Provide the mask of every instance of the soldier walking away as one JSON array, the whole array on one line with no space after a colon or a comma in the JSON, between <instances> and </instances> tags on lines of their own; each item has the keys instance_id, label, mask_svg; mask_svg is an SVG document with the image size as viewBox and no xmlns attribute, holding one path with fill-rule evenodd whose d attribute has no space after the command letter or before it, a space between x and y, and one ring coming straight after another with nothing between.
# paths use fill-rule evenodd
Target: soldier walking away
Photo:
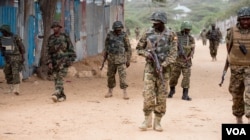
<instances>
[{"instance_id":1,"label":"soldier walking away","mask_svg":"<svg viewBox=\"0 0 250 140\"><path fill-rule=\"evenodd\" d=\"M248 120L249 125L250 123L250 70L250 66L249 68L250 62L250 52L249 54L250 48L250 37L249 39L250 33L250 7L243 7L241 8L240 8L237 14L237 22L236 26L232 27L227 30L226 41L227 48L228 52L228 55L227 60L229 63L231 74L229 86L229 91L232 96L233 105L232 106L232 113L236 118L236 122L240 124L244 122L242 118L244 114Z\"/></svg>"},{"instance_id":2,"label":"soldier walking away","mask_svg":"<svg viewBox=\"0 0 250 140\"><path fill-rule=\"evenodd\" d=\"M217 60L216 55L217 57L217 52L220 41L222 37L222 35L220 31L215 28L216 25L215 24L211 24L211 29L207 32L206 37L208 38L209 42L210 56L211 54L212 60L212 61L216 61Z\"/></svg>"},{"instance_id":3,"label":"soldier walking away","mask_svg":"<svg viewBox=\"0 0 250 140\"><path fill-rule=\"evenodd\" d=\"M63 27L59 24L60 23L56 21L52 23L51 29L53 29L53 34L49 36L48 40L47 49L48 55L48 59L47 63L49 70L53 76L55 88L55 92L53 93L51 99L55 102L62 101L66 100L66 96L64 90L63 82L63 78L67 75L69 65L70 66L71 66L76 57L75 51L71 41L68 35L64 33L61 33L61 28Z\"/></svg>"},{"instance_id":4,"label":"soldier walking away","mask_svg":"<svg viewBox=\"0 0 250 140\"><path fill-rule=\"evenodd\" d=\"M25 49L24 44L23 46L22 40L19 36L12 33L9 25L2 25L0 28L0 30L3 36L1 37L0 38L0 50L4 58L5 62L4 70L5 78L7 82L8 86L9 89L7 93L13 93L17 95L21 94L20 93L19 87L21 82L20 72L22 71L24 64L25 58L24 60Z\"/></svg>"},{"instance_id":5,"label":"soldier walking away","mask_svg":"<svg viewBox=\"0 0 250 140\"><path fill-rule=\"evenodd\" d=\"M113 31L110 31L107 35L105 42L105 47L103 52L104 56L105 59L106 57L108 62L107 79L107 85L109 89L107 95L106 93L105 98L108 98L113 96L113 89L116 85L116 82L115 77L117 70L119 75L120 87L123 91L123 99L127 100L128 99L129 99L127 91L128 83L127 85L126 79L127 75L126 70L130 65L130 63L132 52L130 42L128 36L123 30L124 27L121 21L115 21L112 26Z\"/></svg>"},{"instance_id":6,"label":"soldier walking away","mask_svg":"<svg viewBox=\"0 0 250 140\"><path fill-rule=\"evenodd\" d=\"M177 55L177 39L174 33L165 26L167 22L166 12L157 11L152 14L150 18L152 22L153 27L144 33L140 39L136 47L137 53L140 56L145 57L146 63L143 77L144 83L143 95L144 99L143 104L143 110L145 118L144 122L142 124L139 128L143 131L145 131L152 126L152 113L154 113L154 118L153 129L156 131L163 131L160 122L166 111L166 96L167 86L165 87L165 83L167 83L169 78L170 69L170 65L174 63L176 59ZM160 66L159 70L157 66Z\"/></svg>"},{"instance_id":7,"label":"soldier walking away","mask_svg":"<svg viewBox=\"0 0 250 140\"><path fill-rule=\"evenodd\" d=\"M192 64L192 59L194 54L195 46L195 42L194 38L190 35L190 31L192 30L192 24L188 21L184 21L181 25L181 31L176 33L177 34L178 42L178 55L175 63L173 64L171 74L169 83L170 87L170 91L168 97L168 98L172 98L175 92L175 88L178 82L178 80L182 72L183 78L181 84L182 89L183 87L183 92L182 99L184 100L191 101L191 99L188 95L190 86L191 68Z\"/></svg>"},{"instance_id":8,"label":"soldier walking away","mask_svg":"<svg viewBox=\"0 0 250 140\"><path fill-rule=\"evenodd\" d=\"M206 46L207 42L206 32L207 34L206 29L203 29L201 33L200 34L200 38L201 36L203 46Z\"/></svg>"},{"instance_id":9,"label":"soldier walking away","mask_svg":"<svg viewBox=\"0 0 250 140\"><path fill-rule=\"evenodd\" d=\"M140 31L139 27L136 27L135 30L136 40L138 41L140 37Z\"/></svg>"}]
</instances>

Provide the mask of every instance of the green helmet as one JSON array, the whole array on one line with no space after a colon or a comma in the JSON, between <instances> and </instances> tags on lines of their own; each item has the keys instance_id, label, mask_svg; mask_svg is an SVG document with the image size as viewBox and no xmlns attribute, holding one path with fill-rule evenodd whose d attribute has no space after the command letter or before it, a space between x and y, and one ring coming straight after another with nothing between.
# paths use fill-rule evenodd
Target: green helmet
<instances>
[{"instance_id":1,"label":"green helmet","mask_svg":"<svg viewBox=\"0 0 250 140\"><path fill-rule=\"evenodd\" d=\"M250 7L243 7L239 9L237 13L237 17L238 15L237 20L239 20L239 18L246 17L250 18Z\"/></svg>"},{"instance_id":2,"label":"green helmet","mask_svg":"<svg viewBox=\"0 0 250 140\"><path fill-rule=\"evenodd\" d=\"M165 12L164 12L159 11L155 12L151 15L150 20L155 21L160 21L165 24L167 23L167 17Z\"/></svg>"},{"instance_id":3,"label":"green helmet","mask_svg":"<svg viewBox=\"0 0 250 140\"><path fill-rule=\"evenodd\" d=\"M0 31L5 31L9 33L12 32L10 30L10 26L5 24L0 27Z\"/></svg>"},{"instance_id":4,"label":"green helmet","mask_svg":"<svg viewBox=\"0 0 250 140\"><path fill-rule=\"evenodd\" d=\"M117 28L124 28L124 27L121 21L115 21L113 24L112 29L115 30Z\"/></svg>"},{"instance_id":5,"label":"green helmet","mask_svg":"<svg viewBox=\"0 0 250 140\"><path fill-rule=\"evenodd\" d=\"M192 30L192 24L188 21L183 21L185 22L182 22L181 26L181 30L182 32L185 28L186 29Z\"/></svg>"},{"instance_id":6,"label":"green helmet","mask_svg":"<svg viewBox=\"0 0 250 140\"><path fill-rule=\"evenodd\" d=\"M58 21L54 21L51 26L51 28L58 27L62 28L62 27Z\"/></svg>"}]
</instances>

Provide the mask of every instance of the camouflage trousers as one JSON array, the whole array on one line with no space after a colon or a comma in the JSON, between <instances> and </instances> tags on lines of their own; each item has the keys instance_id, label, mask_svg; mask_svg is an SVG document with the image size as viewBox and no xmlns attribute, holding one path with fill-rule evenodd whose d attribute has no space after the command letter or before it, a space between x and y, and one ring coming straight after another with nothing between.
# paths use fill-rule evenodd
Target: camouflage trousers
<instances>
[{"instance_id":1,"label":"camouflage trousers","mask_svg":"<svg viewBox=\"0 0 250 140\"><path fill-rule=\"evenodd\" d=\"M181 73L182 73L183 78L181 83L181 87L184 88L189 88L190 86L191 69L191 67L190 66L186 66L186 65L187 64L183 63L185 65L178 65L176 64L172 66L172 69L169 82L169 86L171 87L175 87L177 85L179 77L180 77Z\"/></svg>"},{"instance_id":2,"label":"camouflage trousers","mask_svg":"<svg viewBox=\"0 0 250 140\"><path fill-rule=\"evenodd\" d=\"M164 116L164 115L166 111L166 95L165 93L168 89L168 85L166 85L166 89L164 90L163 86L161 82L162 82L155 73L151 73L145 72L144 75L144 81L143 98L144 96L143 109L144 115L147 116L152 112L154 112L156 116L160 117ZM168 81L168 73L164 73L164 79L167 84Z\"/></svg>"},{"instance_id":3,"label":"camouflage trousers","mask_svg":"<svg viewBox=\"0 0 250 140\"><path fill-rule=\"evenodd\" d=\"M211 57L213 58L217 56L217 52L219 44L219 42L217 41L209 41L209 45L210 53Z\"/></svg>"},{"instance_id":4,"label":"camouflage trousers","mask_svg":"<svg viewBox=\"0 0 250 140\"><path fill-rule=\"evenodd\" d=\"M20 73L21 69L20 61L13 61L9 62L6 62L5 66L3 71L4 71L6 82L7 80L7 84L19 84L21 79L20 80L20 76L19 71Z\"/></svg>"},{"instance_id":5,"label":"camouflage trousers","mask_svg":"<svg viewBox=\"0 0 250 140\"><path fill-rule=\"evenodd\" d=\"M120 88L123 89L127 88L128 86L128 84L126 82L126 76L127 76L126 72L126 68L125 64L116 64L108 63L107 79L108 88L114 88L116 85L116 79L115 77L117 70L119 75Z\"/></svg>"},{"instance_id":6,"label":"camouflage trousers","mask_svg":"<svg viewBox=\"0 0 250 140\"><path fill-rule=\"evenodd\" d=\"M55 90L58 90L60 94L64 93L64 79L63 79L67 74L68 69L67 67L63 67L63 64L61 67L53 69L52 72L53 78L54 80Z\"/></svg>"},{"instance_id":7,"label":"camouflage trousers","mask_svg":"<svg viewBox=\"0 0 250 140\"><path fill-rule=\"evenodd\" d=\"M233 102L232 108L232 112L234 116L240 117L244 115L245 114L247 118L250 118L250 67L244 66L230 66L231 70L231 74L229 88L229 92L231 93Z\"/></svg>"},{"instance_id":8,"label":"camouflage trousers","mask_svg":"<svg viewBox=\"0 0 250 140\"><path fill-rule=\"evenodd\" d=\"M203 46L207 44L207 39L206 38L202 38L202 40Z\"/></svg>"}]
</instances>

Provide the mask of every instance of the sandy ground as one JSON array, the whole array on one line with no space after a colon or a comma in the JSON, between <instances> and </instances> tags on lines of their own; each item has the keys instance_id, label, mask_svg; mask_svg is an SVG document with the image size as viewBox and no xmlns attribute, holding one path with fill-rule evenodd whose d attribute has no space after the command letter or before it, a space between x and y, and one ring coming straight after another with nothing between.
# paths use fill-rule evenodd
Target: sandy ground
<instances>
[{"instance_id":1,"label":"sandy ground","mask_svg":"<svg viewBox=\"0 0 250 140\"><path fill-rule=\"evenodd\" d=\"M106 81L106 77L98 76L87 78L67 77L65 80L65 88L67 99L65 102L53 103L50 97L54 89L52 81L44 81L33 76L21 84L21 96L16 96L13 94L4 94L6 87L2 71L0 75L0 106L0 140L96 140L150 140L154 139L161 140L221 140L221 127L222 123L234 123L236 119L232 116L231 109L232 102L230 94L228 92L229 77L230 73L228 72L222 87L217 86L221 80L221 76L225 61L226 55L225 43L219 46L217 60L216 62L212 62L209 52L208 46L202 46L200 39L196 43L196 51L193 60L190 95L194 99L190 102L181 100L182 90L179 84L177 87L177 92L172 99L167 99L167 111L161 122L164 132L157 132L151 129L147 131L140 131L138 127L144 119L142 109L143 101L142 94L143 84L142 77L145 62L143 58L137 56L137 62L132 63L127 70L128 75L127 79L129 85L128 92L130 96L130 100L122 100L122 92L118 85L114 90L114 96L111 98L104 98L104 94L107 92ZM133 47L135 46L135 41L132 41Z\"/></svg>"}]
</instances>

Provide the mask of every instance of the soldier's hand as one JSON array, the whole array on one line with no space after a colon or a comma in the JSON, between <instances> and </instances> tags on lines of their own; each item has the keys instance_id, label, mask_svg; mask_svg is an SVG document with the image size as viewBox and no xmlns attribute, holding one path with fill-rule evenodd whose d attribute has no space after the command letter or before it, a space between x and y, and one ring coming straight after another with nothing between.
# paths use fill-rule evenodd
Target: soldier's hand
<instances>
[{"instance_id":1,"label":"soldier's hand","mask_svg":"<svg viewBox=\"0 0 250 140\"><path fill-rule=\"evenodd\" d=\"M48 66L49 69L53 69L52 63L49 63Z\"/></svg>"},{"instance_id":2,"label":"soldier's hand","mask_svg":"<svg viewBox=\"0 0 250 140\"><path fill-rule=\"evenodd\" d=\"M130 65L130 62L128 60L126 63L126 64L127 69Z\"/></svg>"}]
</instances>

